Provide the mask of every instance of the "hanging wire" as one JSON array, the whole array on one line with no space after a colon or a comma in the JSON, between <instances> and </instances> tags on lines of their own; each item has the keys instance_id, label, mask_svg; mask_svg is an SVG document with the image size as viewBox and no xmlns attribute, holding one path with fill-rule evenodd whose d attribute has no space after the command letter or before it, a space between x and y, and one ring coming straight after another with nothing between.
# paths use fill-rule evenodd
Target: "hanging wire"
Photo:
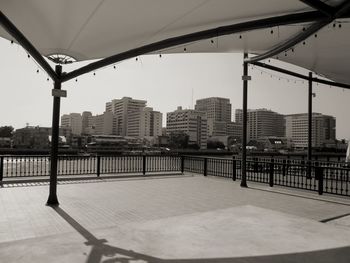
<instances>
[{"instance_id":1,"label":"hanging wire","mask_svg":"<svg viewBox=\"0 0 350 263\"><path fill-rule=\"evenodd\" d=\"M299 29L302 25L302 30L305 31L307 27L308 27L313 23L305 23L301 25L294 24L292 25L287 25L284 27L299 27ZM178 49L182 47L180 46L175 46L177 47L173 47L166 49L160 50L159 56L160 58L162 57L162 53L165 53L169 51L173 51ZM337 27L340 28L342 27L342 24L349 23L350 23L350 19L349 21L335 21L333 24L333 29ZM187 52L187 50L188 46L192 45L196 45L197 43L201 43L205 40L199 40L190 43L183 46L183 52ZM275 77L279 79L284 79L288 81L289 83L289 79L284 77L278 77L272 74L264 72L263 70L260 70L262 75L263 73L267 74L271 74L271 78ZM213 44L216 42L216 47L218 48L219 37L217 34L216 41L212 39L210 39L210 43ZM284 56L288 56L288 51L290 50L293 54L295 51L295 47L293 47L288 50L284 52ZM96 72L103 69L112 66L110 65L106 66L98 69L93 72L93 75L96 76ZM269 29L270 35L271 35L275 34L274 29L275 28L271 28ZM43 71L44 71L40 65L33 59L32 60L37 66L39 68ZM116 69L116 65L123 62L124 61L121 61L114 64L113 63L113 68ZM241 38L242 40L244 32L238 34L238 35L240 40ZM298 80L294 80L294 83L301 81L303 84L304 82L305 81ZM302 44L306 46L306 41L304 40L303 42L298 45ZM314 36L316 38L318 37L318 33L315 33ZM136 57L134 60L139 61L139 57ZM279 60L279 55L278 55L274 57ZM28 58L31 58L30 54L27 53ZM15 43L13 42L15 41L11 40L11 44ZM327 28L331 28L330 24ZM280 28L278 26L278 34ZM38 68L37 73L39 73L40 72ZM268 59L269 64L270 63L270 59ZM252 70L254 70L254 67L252 67ZM74 80L77 82L77 79ZM237 35L237 34L233 34L233 35ZM326 29L321 29L324 30Z\"/></svg>"}]
</instances>

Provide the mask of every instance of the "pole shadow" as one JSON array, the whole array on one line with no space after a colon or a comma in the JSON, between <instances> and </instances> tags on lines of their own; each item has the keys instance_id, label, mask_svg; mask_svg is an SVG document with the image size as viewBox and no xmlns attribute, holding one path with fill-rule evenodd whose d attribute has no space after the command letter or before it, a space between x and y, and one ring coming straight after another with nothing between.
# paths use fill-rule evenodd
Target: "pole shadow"
<instances>
[{"instance_id":1,"label":"pole shadow","mask_svg":"<svg viewBox=\"0 0 350 263\"><path fill-rule=\"evenodd\" d=\"M350 263L350 246L315 251L311 251L299 253L295 253L271 255L244 257L216 258L204 258L182 259L164 259L155 257L110 245L106 239L99 239L90 232L61 208L57 206L58 207L52 207L56 212L82 236L86 239L85 246L91 246L90 254L87 257L86 263L129 263L139 261L154 263L258 263L274 263L287 262L291 263L295 262L322 263L329 263L333 262L342 263Z\"/></svg>"}]
</instances>

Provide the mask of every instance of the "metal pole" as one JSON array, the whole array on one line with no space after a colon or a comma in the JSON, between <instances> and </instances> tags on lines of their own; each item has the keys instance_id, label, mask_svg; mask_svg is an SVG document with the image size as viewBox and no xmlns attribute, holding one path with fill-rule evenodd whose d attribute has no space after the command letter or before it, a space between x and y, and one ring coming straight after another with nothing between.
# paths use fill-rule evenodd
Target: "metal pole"
<instances>
[{"instance_id":1,"label":"metal pole","mask_svg":"<svg viewBox=\"0 0 350 263\"><path fill-rule=\"evenodd\" d=\"M310 179L311 175L311 170L312 152L312 95L313 97L312 88L312 82L313 84L312 77L312 72L309 72L308 89L308 149L307 153L308 169L308 173L307 175Z\"/></svg>"},{"instance_id":2,"label":"metal pole","mask_svg":"<svg viewBox=\"0 0 350 263\"><path fill-rule=\"evenodd\" d=\"M247 98L248 78L249 80L248 73L248 63L244 61L243 66L243 74L242 78L243 82L243 117L243 124L242 153L242 164L241 166L242 178L240 186L243 187L247 187L246 172L246 155L247 135ZM248 58L248 54L244 53L244 59Z\"/></svg>"},{"instance_id":3,"label":"metal pole","mask_svg":"<svg viewBox=\"0 0 350 263\"><path fill-rule=\"evenodd\" d=\"M52 128L51 144L51 148L50 171L50 188L48 200L46 205L55 206L59 205L57 197L57 173L58 151L59 129L60 105L60 97L54 95L53 102ZM54 82L54 90L61 90L61 82L62 81L58 80ZM62 73L62 65L56 65L56 74L60 77Z\"/></svg>"},{"instance_id":4,"label":"metal pole","mask_svg":"<svg viewBox=\"0 0 350 263\"><path fill-rule=\"evenodd\" d=\"M4 157L1 157L0 155L0 183L3 179L3 170L4 164L3 166L4 161Z\"/></svg>"}]
</instances>

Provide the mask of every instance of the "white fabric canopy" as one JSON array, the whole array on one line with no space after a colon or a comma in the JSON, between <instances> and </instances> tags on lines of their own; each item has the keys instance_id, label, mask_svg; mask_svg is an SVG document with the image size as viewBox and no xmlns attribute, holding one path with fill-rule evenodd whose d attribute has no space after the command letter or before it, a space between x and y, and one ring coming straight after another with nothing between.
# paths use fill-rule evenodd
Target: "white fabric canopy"
<instances>
[{"instance_id":1,"label":"white fabric canopy","mask_svg":"<svg viewBox=\"0 0 350 263\"><path fill-rule=\"evenodd\" d=\"M42 55L63 54L73 57L78 61L85 60L103 58L145 45L169 38L226 25L263 18L315 10L302 2L297 0L184 0L0 0L0 9L32 43ZM290 51L279 55L280 59L319 73L332 80L340 82L350 83L350 75L347 70L350 66L350 25L343 22L341 28L330 25L317 32L317 38L311 35L304 46L302 43L294 47L294 52ZM254 54L261 54L301 32L304 25L299 24L276 27L242 33L242 39L239 34L223 36L211 40L205 40L186 45L186 52L231 52L244 51ZM183 52L184 46L160 51L164 53ZM0 36L12 39L1 27ZM323 1L331 5L336 5L343 1ZM338 21L347 22L343 19Z\"/></svg>"}]
</instances>

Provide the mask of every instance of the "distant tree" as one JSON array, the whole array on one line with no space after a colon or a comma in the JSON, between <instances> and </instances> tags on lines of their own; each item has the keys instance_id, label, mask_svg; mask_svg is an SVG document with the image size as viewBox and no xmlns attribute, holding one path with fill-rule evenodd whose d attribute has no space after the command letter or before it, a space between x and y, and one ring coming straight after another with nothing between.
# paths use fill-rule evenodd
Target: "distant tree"
<instances>
[{"instance_id":1,"label":"distant tree","mask_svg":"<svg viewBox=\"0 0 350 263\"><path fill-rule=\"evenodd\" d=\"M11 126L3 126L1 127L0 128L0 137L12 137L13 135L14 128Z\"/></svg>"},{"instance_id":2,"label":"distant tree","mask_svg":"<svg viewBox=\"0 0 350 263\"><path fill-rule=\"evenodd\" d=\"M200 146L196 143L192 143L188 144L187 148L189 149L198 150L200 149Z\"/></svg>"},{"instance_id":3,"label":"distant tree","mask_svg":"<svg viewBox=\"0 0 350 263\"><path fill-rule=\"evenodd\" d=\"M186 133L182 131L177 131L179 132L172 132L170 135L169 139L169 143L170 147L172 147L182 149L187 148L189 143L189 137Z\"/></svg>"},{"instance_id":4,"label":"distant tree","mask_svg":"<svg viewBox=\"0 0 350 263\"><path fill-rule=\"evenodd\" d=\"M221 149L225 149L225 145L220 141L216 140L208 140L207 144L207 148L210 149L215 149L219 148Z\"/></svg>"}]
</instances>

